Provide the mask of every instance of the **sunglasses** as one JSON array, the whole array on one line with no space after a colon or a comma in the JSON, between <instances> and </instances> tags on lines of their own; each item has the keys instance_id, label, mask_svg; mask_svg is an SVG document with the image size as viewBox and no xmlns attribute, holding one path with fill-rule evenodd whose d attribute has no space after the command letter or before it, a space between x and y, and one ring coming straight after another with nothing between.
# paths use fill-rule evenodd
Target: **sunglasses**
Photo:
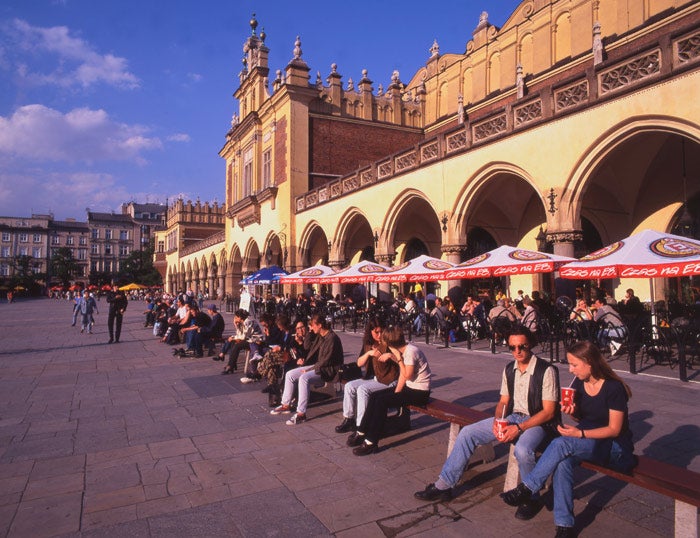
<instances>
[{"instance_id":1,"label":"sunglasses","mask_svg":"<svg viewBox=\"0 0 700 538\"><path fill-rule=\"evenodd\" d=\"M524 344L520 345L509 345L508 347L510 351L515 351L517 350L518 352L522 351L526 351L530 349L530 346L527 344Z\"/></svg>"}]
</instances>

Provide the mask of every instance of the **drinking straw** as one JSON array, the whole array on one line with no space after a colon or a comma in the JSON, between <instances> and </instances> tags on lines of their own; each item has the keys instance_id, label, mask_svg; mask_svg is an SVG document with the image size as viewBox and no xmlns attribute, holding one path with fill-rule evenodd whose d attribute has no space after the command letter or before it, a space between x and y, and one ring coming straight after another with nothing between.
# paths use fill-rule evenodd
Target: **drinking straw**
<instances>
[{"instance_id":1,"label":"drinking straw","mask_svg":"<svg viewBox=\"0 0 700 538\"><path fill-rule=\"evenodd\" d=\"M572 388L571 387L573 383L576 378L575 377L573 378L572 379L568 387L568 388Z\"/></svg>"}]
</instances>

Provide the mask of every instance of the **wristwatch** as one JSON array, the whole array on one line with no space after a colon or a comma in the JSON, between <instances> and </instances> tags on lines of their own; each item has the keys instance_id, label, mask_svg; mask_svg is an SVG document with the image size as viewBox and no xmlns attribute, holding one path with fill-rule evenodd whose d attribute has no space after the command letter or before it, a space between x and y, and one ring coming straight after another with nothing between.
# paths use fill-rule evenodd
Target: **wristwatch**
<instances>
[{"instance_id":1,"label":"wristwatch","mask_svg":"<svg viewBox=\"0 0 700 538\"><path fill-rule=\"evenodd\" d=\"M521 427L519 423L516 423L516 428L517 426L518 431L520 434L524 433L524 431Z\"/></svg>"}]
</instances>

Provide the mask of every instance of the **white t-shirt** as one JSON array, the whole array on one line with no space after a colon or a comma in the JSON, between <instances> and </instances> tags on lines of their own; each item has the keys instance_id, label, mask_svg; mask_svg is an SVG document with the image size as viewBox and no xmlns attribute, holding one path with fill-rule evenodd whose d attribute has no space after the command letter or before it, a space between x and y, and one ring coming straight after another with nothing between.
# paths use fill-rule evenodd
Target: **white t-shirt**
<instances>
[{"instance_id":1,"label":"white t-shirt","mask_svg":"<svg viewBox=\"0 0 700 538\"><path fill-rule=\"evenodd\" d=\"M406 386L413 389L426 391L430 390L430 384L431 372L426 358L422 351L413 344L407 344L403 355L404 365L414 365L414 379L406 381Z\"/></svg>"}]
</instances>

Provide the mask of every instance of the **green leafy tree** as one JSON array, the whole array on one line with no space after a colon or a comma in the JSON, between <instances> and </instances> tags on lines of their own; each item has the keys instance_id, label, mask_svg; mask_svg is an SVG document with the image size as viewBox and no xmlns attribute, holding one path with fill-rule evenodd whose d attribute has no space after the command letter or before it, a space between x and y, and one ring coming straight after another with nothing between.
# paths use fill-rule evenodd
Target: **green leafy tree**
<instances>
[{"instance_id":1,"label":"green leafy tree","mask_svg":"<svg viewBox=\"0 0 700 538\"><path fill-rule=\"evenodd\" d=\"M51 274L55 277L61 280L63 285L68 285L71 280L78 274L79 266L71 251L71 249L67 247L59 247L52 256L51 261Z\"/></svg>"},{"instance_id":2,"label":"green leafy tree","mask_svg":"<svg viewBox=\"0 0 700 538\"><path fill-rule=\"evenodd\" d=\"M13 273L10 283L11 287L23 289L35 293L39 288L39 280L45 278L44 274L35 272L36 261L32 256L24 255L14 256L11 262Z\"/></svg>"},{"instance_id":3,"label":"green leafy tree","mask_svg":"<svg viewBox=\"0 0 700 538\"><path fill-rule=\"evenodd\" d=\"M133 251L126 260L122 263L122 269L119 274L121 280L126 280L136 282L145 285L160 285L162 282L161 276L153 264L154 249L151 247L141 250Z\"/></svg>"}]
</instances>

